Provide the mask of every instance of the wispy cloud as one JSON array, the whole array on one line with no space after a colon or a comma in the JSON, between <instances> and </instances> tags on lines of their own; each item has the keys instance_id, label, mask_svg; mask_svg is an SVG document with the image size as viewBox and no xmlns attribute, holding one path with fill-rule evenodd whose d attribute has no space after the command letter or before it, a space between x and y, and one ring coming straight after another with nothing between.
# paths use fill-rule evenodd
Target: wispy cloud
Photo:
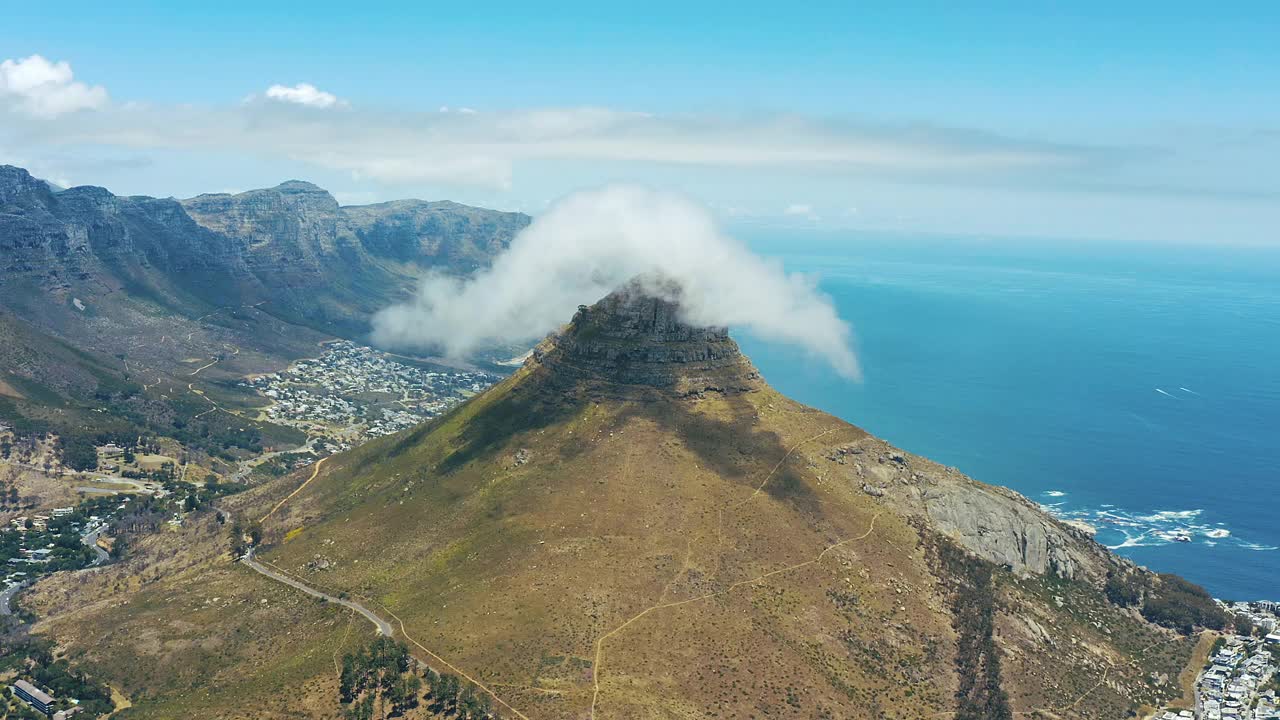
<instances>
[{"instance_id":1,"label":"wispy cloud","mask_svg":"<svg viewBox=\"0 0 1280 720\"><path fill-rule=\"evenodd\" d=\"M715 205L736 221L813 222L822 208L822 222L832 226L1014 234L1129 236L1137 228L1152 236L1274 238L1279 136L1269 130L1207 128L1166 132L1084 129L1074 136L990 131L917 123L879 123L795 113L683 114L584 106L492 110L452 106L409 112L351 103L315 84L273 85L239 102L200 106L121 101L78 79L68 64L36 56L0 62L0 162L21 162L50 176L102 183L132 176L135 190L172 192L175 177L186 191L201 191L188 178L217 171L219 185L241 185L300 176L322 179L337 190L386 199L409 194L444 194L498 207L543 207L551 197L582 187L630 179L683 190ZM130 174L122 161L130 158L154 161L157 169ZM844 211L855 197L861 212Z\"/></svg>"},{"instance_id":2,"label":"wispy cloud","mask_svg":"<svg viewBox=\"0 0 1280 720\"><path fill-rule=\"evenodd\" d=\"M108 104L108 92L101 86L92 86L75 80L73 71L68 61L52 62L38 54L19 59L7 59L0 63L0 106L7 105L29 115L39 118L51 118L76 111L102 108Z\"/></svg>"},{"instance_id":3,"label":"wispy cloud","mask_svg":"<svg viewBox=\"0 0 1280 720\"><path fill-rule=\"evenodd\" d=\"M730 117L659 115L590 107L482 112L391 113L365 109L319 114L312 109L339 107L344 101L306 84L277 90L273 99L220 108L171 107L136 104L112 107L91 115L67 116L54 123L29 123L14 129L33 141L48 144L82 143L124 147L231 151L290 158L384 183L430 182L507 189L521 163L549 160L634 163L738 169L777 169L906 178L1001 178L1032 171L1073 171L1091 166L1100 150L1035 142L936 128L901 129L821 122L797 117Z\"/></svg>"},{"instance_id":4,"label":"wispy cloud","mask_svg":"<svg viewBox=\"0 0 1280 720\"><path fill-rule=\"evenodd\" d=\"M265 97L271 100L296 104L316 108L322 108L340 107L348 105L346 101L339 98L334 94L321 90L309 83L300 83L294 86L286 86L278 84L271 85L265 92Z\"/></svg>"}]
</instances>

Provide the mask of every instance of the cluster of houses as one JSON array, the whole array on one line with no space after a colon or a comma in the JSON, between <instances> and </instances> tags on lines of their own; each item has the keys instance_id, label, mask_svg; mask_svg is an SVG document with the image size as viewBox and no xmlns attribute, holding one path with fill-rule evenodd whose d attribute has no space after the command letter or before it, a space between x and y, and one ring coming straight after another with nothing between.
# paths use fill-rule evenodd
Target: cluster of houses
<instances>
[{"instance_id":1,"label":"cluster of houses","mask_svg":"<svg viewBox=\"0 0 1280 720\"><path fill-rule=\"evenodd\" d=\"M30 530L43 531L47 529L47 524L51 518L57 518L66 516L74 512L74 508L70 507L55 508L48 514L38 514L30 516L21 516L15 517L10 520L10 524L16 532L23 532Z\"/></svg>"},{"instance_id":2,"label":"cluster of houses","mask_svg":"<svg viewBox=\"0 0 1280 720\"><path fill-rule=\"evenodd\" d=\"M1232 603L1220 602L1221 606L1230 613L1247 619L1256 627L1262 630L1264 634L1280 632L1280 602L1270 601L1254 601L1252 602L1238 602Z\"/></svg>"},{"instance_id":3,"label":"cluster of houses","mask_svg":"<svg viewBox=\"0 0 1280 720\"><path fill-rule=\"evenodd\" d=\"M336 441L360 441L400 431L446 411L467 397L488 387L498 378L486 372L431 370L393 360L376 350L347 341L330 343L319 358L296 362L287 370L246 380L243 384L273 401L265 415L274 422L322 431Z\"/></svg>"},{"instance_id":4,"label":"cluster of houses","mask_svg":"<svg viewBox=\"0 0 1280 720\"><path fill-rule=\"evenodd\" d=\"M48 515L12 518L8 527L0 527L0 541L12 541L0 543L8 550L0 558L4 558L4 565L0 565L3 576L0 580L0 591L7 592L23 587L49 571L48 566L53 558L55 545L51 540L60 536L48 532L48 520L69 516L76 511L74 507L53 508ZM97 515L91 515L83 525L77 521L62 532L74 532L82 536L94 532L105 525L105 519ZM109 545L98 544L105 550L109 550ZM7 614L7 605L0 610Z\"/></svg>"},{"instance_id":5,"label":"cluster of houses","mask_svg":"<svg viewBox=\"0 0 1280 720\"><path fill-rule=\"evenodd\" d=\"M1196 688L1196 707L1193 714L1180 717L1192 717L1198 720L1280 720L1280 700L1274 687L1268 687L1280 662L1280 637L1273 634L1263 638L1229 635L1210 659L1210 665L1199 677Z\"/></svg>"}]
</instances>

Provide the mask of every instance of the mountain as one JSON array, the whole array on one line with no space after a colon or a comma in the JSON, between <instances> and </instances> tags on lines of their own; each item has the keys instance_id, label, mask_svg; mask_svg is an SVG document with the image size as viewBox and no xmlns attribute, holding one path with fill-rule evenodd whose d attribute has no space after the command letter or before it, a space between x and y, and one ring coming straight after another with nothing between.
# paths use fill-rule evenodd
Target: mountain
<instances>
[{"instance_id":1,"label":"mountain","mask_svg":"<svg viewBox=\"0 0 1280 720\"><path fill-rule=\"evenodd\" d=\"M86 186L57 190L20 167L0 166L0 390L0 420L53 418L57 429L94 432L111 423L125 433L138 430L138 415L122 424L84 414L101 407L113 410L144 394L145 386L169 390L166 379L182 379L213 358L220 364L208 373L214 380L269 370L308 353L325 337L363 338L371 313L405 296L426 271L466 274L488 263L530 219L526 216L458 205L411 200L342 208L326 190L298 181L236 195L203 195L187 200L116 196L103 188ZM147 417L181 410L146 410Z\"/></svg>"},{"instance_id":2,"label":"mountain","mask_svg":"<svg viewBox=\"0 0 1280 720\"><path fill-rule=\"evenodd\" d=\"M323 465L228 499L227 511L245 522L263 518L262 562L337 597L355 599L384 616L421 660L465 673L493 692L503 718L1013 718L1120 718L1176 697L1198 640L1169 628L1210 600L1194 586L1132 566L1014 492L986 485L894 447L839 419L795 402L772 389L722 328L692 327L682 320L678 290L649 282L627 286L579 312L510 378L435 421L330 458ZM321 614L313 600L225 561L198 563L164 549L70 586L42 585L32 603L50 618L42 626L105 678L152 703L144 718L179 712L221 717L286 717L278 678L290 678L285 693L311 716L334 716L336 648L350 647L351 622L340 607ZM206 548L219 529L210 521L183 530L183 542ZM90 604L58 614L72 596ZM127 577L155 577L133 591ZM138 636L161 644L138 648Z\"/></svg>"},{"instance_id":3,"label":"mountain","mask_svg":"<svg viewBox=\"0 0 1280 720\"><path fill-rule=\"evenodd\" d=\"M269 291L270 304L276 311L301 322L349 333L365 333L369 314L404 296L405 288L427 268L465 274L485 265L530 221L526 215L491 211L450 202L398 201L366 206L341 207L331 194L308 182L290 181L276 187L237 194L206 194L180 202L183 208L200 226L239 243L241 258L251 274Z\"/></svg>"},{"instance_id":4,"label":"mountain","mask_svg":"<svg viewBox=\"0 0 1280 720\"><path fill-rule=\"evenodd\" d=\"M525 215L474 208L448 202L399 201L367 206L343 207L327 192L309 183L291 180L276 187L233 195L203 195L186 200L115 196L101 187L77 187L56 192L21 168L0 165L0 248L4 253L0 292L9 303L31 292L42 293L29 301L43 303L48 296L69 305L73 294L83 302L117 293L151 301L176 313L212 307L263 304L289 318L327 331L364 332L368 314L403 294L415 278L428 268L463 274L486 264L530 219Z\"/></svg>"}]
</instances>

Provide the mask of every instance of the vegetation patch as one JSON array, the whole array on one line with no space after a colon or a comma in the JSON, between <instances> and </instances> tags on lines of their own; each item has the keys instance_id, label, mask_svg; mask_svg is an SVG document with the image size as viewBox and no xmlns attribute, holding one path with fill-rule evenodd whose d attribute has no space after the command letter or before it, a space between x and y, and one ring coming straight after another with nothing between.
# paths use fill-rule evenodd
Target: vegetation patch
<instances>
[{"instance_id":1,"label":"vegetation patch","mask_svg":"<svg viewBox=\"0 0 1280 720\"><path fill-rule=\"evenodd\" d=\"M957 635L956 667L959 681L956 697L957 703L956 720L1013 720L1007 695L1001 686L999 650L995 641L996 594L993 588L993 565L968 553L945 538L938 538L932 548L940 576L949 584L954 629Z\"/></svg>"}]
</instances>

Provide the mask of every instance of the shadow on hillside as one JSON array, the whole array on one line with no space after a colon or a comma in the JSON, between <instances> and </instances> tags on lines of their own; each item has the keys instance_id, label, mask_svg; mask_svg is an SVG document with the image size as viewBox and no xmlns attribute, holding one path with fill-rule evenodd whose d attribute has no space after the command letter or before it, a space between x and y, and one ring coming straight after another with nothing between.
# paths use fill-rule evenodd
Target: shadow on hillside
<instances>
[{"instance_id":1,"label":"shadow on hillside","mask_svg":"<svg viewBox=\"0 0 1280 720\"><path fill-rule=\"evenodd\" d=\"M723 396L722 402L728 405L728 417L721 419L698 411L694 403L664 396L654 401L631 403L620 417L620 424L634 418L641 418L654 423L677 438L698 457L700 462L721 476L753 489L769 477L762 490L776 500L794 505L798 510L814 516L820 514L821 504L811 488L787 463L777 464L786 456L789 449L777 432L759 426L756 408L743 393ZM768 477L776 464L778 468Z\"/></svg>"},{"instance_id":2,"label":"shadow on hillside","mask_svg":"<svg viewBox=\"0 0 1280 720\"><path fill-rule=\"evenodd\" d=\"M619 429L636 418L658 425L663 435L676 438L697 456L700 463L722 477L755 488L789 451L776 431L759 427L756 408L741 393L709 401L728 405L720 418L700 411L697 401L676 398L656 388L581 381L570 384L552 382L547 376L529 378L473 416L455 440L455 449L438 463L437 471L447 475L475 460L484 458L504 448L513 436L558 425L582 413L593 403L617 403L622 409L614 421ZM799 510L816 515L821 506L809 485L784 462L777 468L763 490L775 499L795 505ZM560 458L567 463L590 448L591 438L584 434L560 445ZM437 426L431 423L416 430L399 445L400 452L419 443Z\"/></svg>"}]
</instances>

